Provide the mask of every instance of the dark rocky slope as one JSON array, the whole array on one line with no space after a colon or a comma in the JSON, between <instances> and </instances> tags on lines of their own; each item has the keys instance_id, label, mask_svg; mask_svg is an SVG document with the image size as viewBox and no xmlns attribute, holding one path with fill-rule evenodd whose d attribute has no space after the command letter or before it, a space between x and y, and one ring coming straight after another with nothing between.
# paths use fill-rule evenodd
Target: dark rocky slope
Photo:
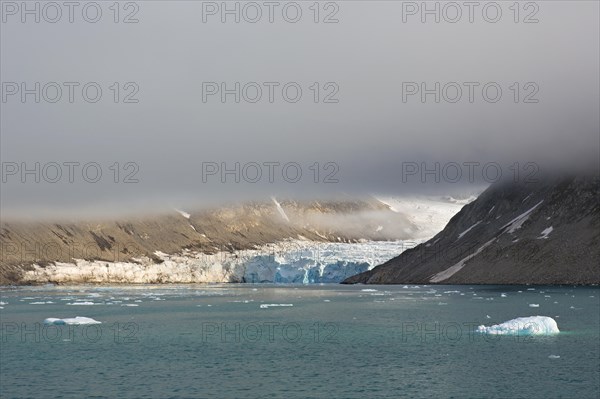
<instances>
[{"instance_id":1,"label":"dark rocky slope","mask_svg":"<svg viewBox=\"0 0 600 399\"><path fill-rule=\"evenodd\" d=\"M454 284L600 284L600 230L599 179L595 177L573 178L548 179L535 183L499 183L491 186L475 201L467 205L453 217L444 229L430 240L371 270L348 278L342 283L386 284L425 283Z\"/></svg>"}]
</instances>

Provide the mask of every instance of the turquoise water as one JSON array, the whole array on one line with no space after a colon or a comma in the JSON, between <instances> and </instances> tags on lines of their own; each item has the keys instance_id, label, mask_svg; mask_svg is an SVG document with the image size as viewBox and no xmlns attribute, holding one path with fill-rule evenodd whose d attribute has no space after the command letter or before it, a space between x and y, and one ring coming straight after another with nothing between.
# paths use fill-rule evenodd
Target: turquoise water
<instances>
[{"instance_id":1,"label":"turquoise water","mask_svg":"<svg viewBox=\"0 0 600 399\"><path fill-rule=\"evenodd\" d=\"M3 288L1 294L0 398L137 398L150 397L173 398L490 398L598 398L600 393L600 289L579 287L435 286L283 286L242 284L199 286L103 286ZM491 336L473 332L478 325L498 324L520 316L548 315L556 320L561 332L552 336ZM103 323L83 326L44 326L45 318L68 318L86 316Z\"/></svg>"}]
</instances>

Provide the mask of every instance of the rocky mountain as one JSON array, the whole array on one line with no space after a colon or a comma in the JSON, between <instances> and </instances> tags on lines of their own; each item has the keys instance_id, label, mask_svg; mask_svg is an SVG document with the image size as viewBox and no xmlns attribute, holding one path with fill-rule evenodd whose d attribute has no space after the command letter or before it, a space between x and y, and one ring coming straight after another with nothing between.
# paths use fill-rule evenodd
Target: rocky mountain
<instances>
[{"instance_id":1,"label":"rocky mountain","mask_svg":"<svg viewBox=\"0 0 600 399\"><path fill-rule=\"evenodd\" d=\"M546 178L534 183L503 182L492 185L476 199L451 218L445 228L431 239L372 269L346 279L343 283L392 284L600 284L600 181L596 177Z\"/></svg>"},{"instance_id":2,"label":"rocky mountain","mask_svg":"<svg viewBox=\"0 0 600 399\"><path fill-rule=\"evenodd\" d=\"M273 200L269 202L252 203L194 211L172 210L161 215L109 221L43 222L28 223L18 222L1 222L0 227L0 284L20 283L69 282L211 282L244 281L247 263L262 259L267 255L255 250L287 240L298 240L310 243L349 243L363 240L376 241L410 239L419 229L403 214L392 211L389 207L374 199L361 200L296 202ZM344 278L374 265L362 262L356 264ZM244 267L236 271L228 270L229 266ZM260 265L255 265L259 269L257 278L261 280L261 269ZM289 251L289 242L281 251ZM246 259L240 260L241 250ZM393 254L379 261L391 258ZM278 247L269 251L279 251Z\"/></svg>"}]
</instances>

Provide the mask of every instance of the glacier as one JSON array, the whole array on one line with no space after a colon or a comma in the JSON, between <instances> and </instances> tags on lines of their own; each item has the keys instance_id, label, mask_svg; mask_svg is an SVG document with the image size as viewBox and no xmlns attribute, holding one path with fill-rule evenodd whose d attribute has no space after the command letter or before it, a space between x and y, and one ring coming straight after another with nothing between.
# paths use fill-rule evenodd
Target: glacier
<instances>
[{"instance_id":1,"label":"glacier","mask_svg":"<svg viewBox=\"0 0 600 399\"><path fill-rule=\"evenodd\" d=\"M498 335L552 335L560 333L557 323L553 318L546 316L531 316L529 317L521 317L507 321L503 323L487 327L483 325L479 326L476 331L480 333Z\"/></svg>"},{"instance_id":2,"label":"glacier","mask_svg":"<svg viewBox=\"0 0 600 399\"><path fill-rule=\"evenodd\" d=\"M43 267L36 265L24 274L24 281L31 283L42 283L50 281L57 283L205 283L239 282L254 283L293 283L302 284L325 283L338 283L348 277L368 270L398 255L404 251L417 245L420 241L365 241L354 243L330 242L320 242L297 239L290 239L261 246L254 249L233 251L220 251L214 254L206 254L185 250L177 254L166 254L158 251L154 253L160 262L143 256L134 262L116 262L76 259L74 263L57 262Z\"/></svg>"}]
</instances>

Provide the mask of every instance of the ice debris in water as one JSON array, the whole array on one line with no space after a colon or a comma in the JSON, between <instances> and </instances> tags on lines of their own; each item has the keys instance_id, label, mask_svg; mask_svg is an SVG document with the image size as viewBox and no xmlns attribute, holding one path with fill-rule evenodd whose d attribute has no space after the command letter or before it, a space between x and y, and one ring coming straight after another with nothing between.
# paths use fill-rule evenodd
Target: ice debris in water
<instances>
[{"instance_id":1,"label":"ice debris in water","mask_svg":"<svg viewBox=\"0 0 600 399\"><path fill-rule=\"evenodd\" d=\"M551 335L560 333L556 322L553 318L546 316L533 316L529 317L521 317L496 325L488 326L481 325L477 328L477 332L496 335Z\"/></svg>"},{"instance_id":2,"label":"ice debris in water","mask_svg":"<svg viewBox=\"0 0 600 399\"><path fill-rule=\"evenodd\" d=\"M44 320L44 324L49 325L80 325L97 324L101 324L101 322L87 317L76 316L75 318L66 318L62 319L58 318L48 318Z\"/></svg>"},{"instance_id":3,"label":"ice debris in water","mask_svg":"<svg viewBox=\"0 0 600 399\"><path fill-rule=\"evenodd\" d=\"M291 307L294 305L292 304L261 304L260 307L261 309L265 309L271 307Z\"/></svg>"}]
</instances>

